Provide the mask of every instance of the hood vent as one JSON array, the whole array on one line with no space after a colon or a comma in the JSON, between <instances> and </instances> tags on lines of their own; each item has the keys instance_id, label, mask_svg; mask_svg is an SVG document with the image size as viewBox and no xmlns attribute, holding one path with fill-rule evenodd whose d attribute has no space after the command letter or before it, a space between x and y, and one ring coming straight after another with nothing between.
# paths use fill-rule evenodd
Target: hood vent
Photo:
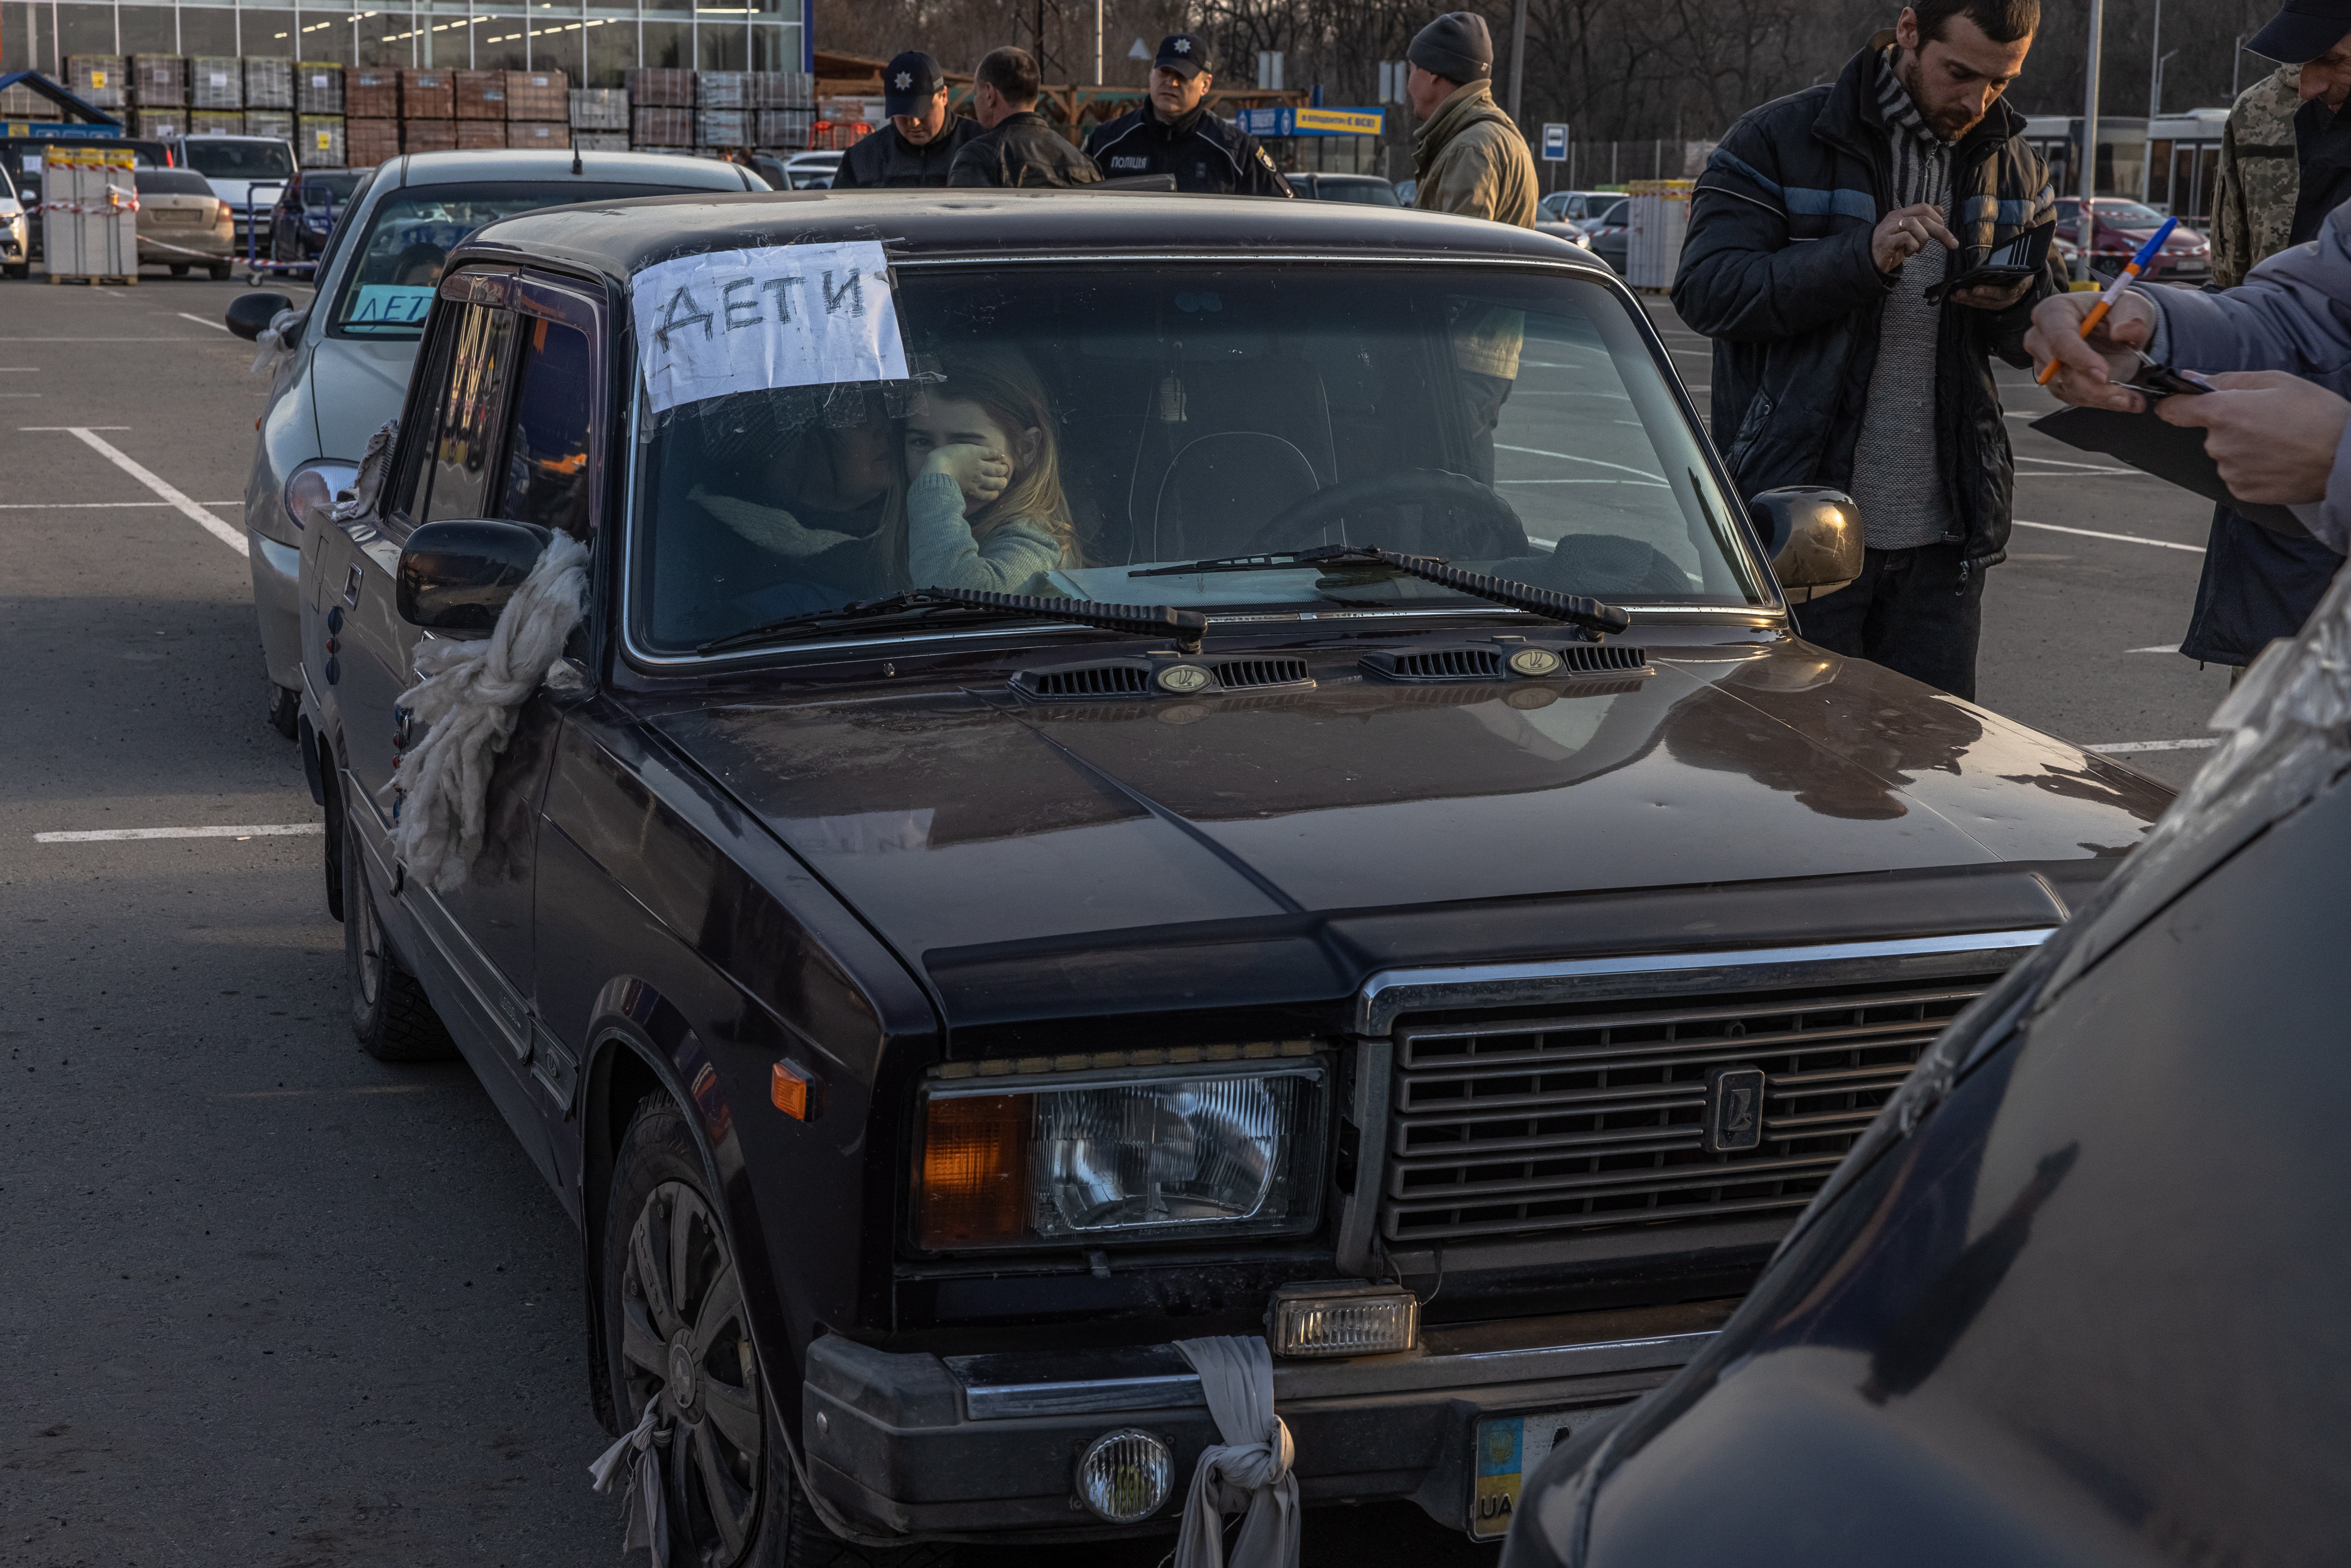
<instances>
[{"instance_id":1,"label":"hood vent","mask_svg":"<svg viewBox=\"0 0 2351 1568\"><path fill-rule=\"evenodd\" d=\"M1371 653L1360 661L1364 671L1386 681L1412 683L1486 682L1604 674L1645 674L1649 661L1646 649L1620 644L1575 643L1529 644L1513 640L1506 643L1463 645ZM1559 662L1549 670L1513 668L1510 661L1515 653L1523 663L1529 650L1553 654Z\"/></svg>"},{"instance_id":2,"label":"hood vent","mask_svg":"<svg viewBox=\"0 0 2351 1568\"><path fill-rule=\"evenodd\" d=\"M1301 685L1309 681L1309 667L1305 660L1297 658L1255 658L1221 661L1214 664L1220 685L1227 689L1238 689Z\"/></svg>"},{"instance_id":3,"label":"hood vent","mask_svg":"<svg viewBox=\"0 0 2351 1568\"><path fill-rule=\"evenodd\" d=\"M1150 690L1148 668L1139 663L1073 666L1022 672L1013 678L1013 685L1025 695L1042 699L1092 698L1144 695Z\"/></svg>"}]
</instances>

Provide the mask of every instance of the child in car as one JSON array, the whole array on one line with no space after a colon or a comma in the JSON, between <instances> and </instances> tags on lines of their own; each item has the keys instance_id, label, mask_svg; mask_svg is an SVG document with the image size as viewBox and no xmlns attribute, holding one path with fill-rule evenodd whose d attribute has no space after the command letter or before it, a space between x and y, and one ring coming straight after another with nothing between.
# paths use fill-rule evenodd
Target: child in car
<instances>
[{"instance_id":1,"label":"child in car","mask_svg":"<svg viewBox=\"0 0 2351 1568\"><path fill-rule=\"evenodd\" d=\"M904 428L904 465L911 481L906 491L908 581L912 585L1021 591L1040 573L1081 561L1071 511L1061 485L1055 423L1041 384L1029 362L1011 350L970 349L941 355L943 379L925 382Z\"/></svg>"}]
</instances>

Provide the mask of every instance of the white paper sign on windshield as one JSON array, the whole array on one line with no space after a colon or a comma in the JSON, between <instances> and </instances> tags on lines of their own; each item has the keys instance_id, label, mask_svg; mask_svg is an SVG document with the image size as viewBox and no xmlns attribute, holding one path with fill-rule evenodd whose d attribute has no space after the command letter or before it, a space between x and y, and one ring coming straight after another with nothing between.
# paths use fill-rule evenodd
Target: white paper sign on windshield
<instances>
[{"instance_id":1,"label":"white paper sign on windshield","mask_svg":"<svg viewBox=\"0 0 2351 1568\"><path fill-rule=\"evenodd\" d=\"M788 387L908 379L909 373L882 245L874 240L711 252L657 264L634 275L632 302L639 352L653 411L658 413L682 404L733 393Z\"/></svg>"}]
</instances>

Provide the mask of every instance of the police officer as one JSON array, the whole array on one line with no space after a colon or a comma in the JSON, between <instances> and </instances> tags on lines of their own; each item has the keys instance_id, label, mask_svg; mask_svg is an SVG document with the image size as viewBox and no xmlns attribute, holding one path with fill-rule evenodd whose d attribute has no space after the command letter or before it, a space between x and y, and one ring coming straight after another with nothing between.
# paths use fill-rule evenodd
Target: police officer
<instances>
[{"instance_id":1,"label":"police officer","mask_svg":"<svg viewBox=\"0 0 2351 1568\"><path fill-rule=\"evenodd\" d=\"M1290 197L1292 191L1257 140L1206 108L1206 96L1214 82L1212 63L1206 41L1194 34L1176 34L1163 39L1154 62L1144 107L1096 127L1085 147L1109 180L1165 173L1174 175L1178 191Z\"/></svg>"},{"instance_id":2,"label":"police officer","mask_svg":"<svg viewBox=\"0 0 2351 1568\"><path fill-rule=\"evenodd\" d=\"M981 131L976 121L948 115L948 88L936 61L925 52L909 50L892 58L883 75L889 129L867 134L844 152L832 184L833 189L946 186L955 154Z\"/></svg>"}]
</instances>

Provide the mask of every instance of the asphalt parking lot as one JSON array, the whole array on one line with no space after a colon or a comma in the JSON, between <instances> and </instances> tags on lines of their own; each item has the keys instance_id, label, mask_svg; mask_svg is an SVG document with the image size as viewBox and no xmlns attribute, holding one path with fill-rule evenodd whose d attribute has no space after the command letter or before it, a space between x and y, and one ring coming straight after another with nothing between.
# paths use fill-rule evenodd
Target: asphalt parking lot
<instances>
[{"instance_id":1,"label":"asphalt parking lot","mask_svg":"<svg viewBox=\"0 0 2351 1568\"><path fill-rule=\"evenodd\" d=\"M7 613L0 619L0 915L10 1007L0 1111L0 1565L588 1563L620 1562L618 1505L588 1491L586 1466L607 1441L589 1413L576 1242L556 1202L462 1064L389 1068L358 1053L343 1018L342 929L324 915L313 807L292 747L266 727L238 513L264 380L247 371L253 350L215 325L240 286L148 277L134 289L0 284L0 537ZM2021 527L1988 591L1981 700L2021 721L2104 747L2175 785L2189 777L2227 674L2178 658L2210 507L2032 434L2016 417ZM1309 1514L1309 1563L1491 1562L1406 1507ZM1149 1552L972 1552L967 1563L1157 1563ZM1692 390L1708 384L1705 344L1658 314ZM231 831L206 837L39 838L196 826ZM2053 406L2019 373L2002 376L2019 414Z\"/></svg>"}]
</instances>

